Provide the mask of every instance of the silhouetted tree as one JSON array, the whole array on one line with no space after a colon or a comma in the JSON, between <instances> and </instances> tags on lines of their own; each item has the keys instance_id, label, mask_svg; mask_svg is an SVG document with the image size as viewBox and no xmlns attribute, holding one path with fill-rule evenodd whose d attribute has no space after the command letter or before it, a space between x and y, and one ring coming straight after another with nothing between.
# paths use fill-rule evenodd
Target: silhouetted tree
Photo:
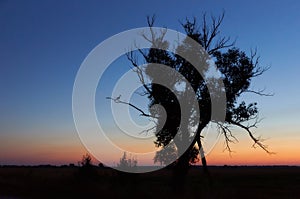
<instances>
[{"instance_id":1,"label":"silhouetted tree","mask_svg":"<svg viewBox=\"0 0 300 199\"><path fill-rule=\"evenodd\" d=\"M92 159L91 155L87 153L88 154L83 155L81 161L79 161L79 171L78 176L80 180L87 181L94 180L96 179L98 175L94 165L92 163Z\"/></svg>"},{"instance_id":2,"label":"silhouetted tree","mask_svg":"<svg viewBox=\"0 0 300 199\"><path fill-rule=\"evenodd\" d=\"M122 157L117 165L117 168L121 168L120 169L128 171L136 169L137 165L137 159L134 159L136 158L129 156L131 157L127 157L127 153L125 152L124 152Z\"/></svg>"},{"instance_id":3,"label":"silhouetted tree","mask_svg":"<svg viewBox=\"0 0 300 199\"><path fill-rule=\"evenodd\" d=\"M88 167L92 166L92 156L91 158L90 154L86 153L88 154L83 155L81 162L80 160L80 165L83 167Z\"/></svg>"},{"instance_id":4,"label":"silhouetted tree","mask_svg":"<svg viewBox=\"0 0 300 199\"><path fill-rule=\"evenodd\" d=\"M130 153L129 157L125 151L120 159L118 164L117 165L117 170L118 168L119 172L117 172L119 178L118 179L121 184L125 183L129 184L133 183L134 184L138 182L137 180L139 175L137 174L139 173L135 173L137 170L137 166L138 162L136 158L131 155Z\"/></svg>"},{"instance_id":5,"label":"silhouetted tree","mask_svg":"<svg viewBox=\"0 0 300 199\"><path fill-rule=\"evenodd\" d=\"M178 156L177 154L176 147L174 143L172 143L168 145L161 150L157 152L154 158L154 163L160 163L162 165L167 165L171 164L174 160L176 160Z\"/></svg>"},{"instance_id":6,"label":"silhouetted tree","mask_svg":"<svg viewBox=\"0 0 300 199\"><path fill-rule=\"evenodd\" d=\"M249 89L252 79L264 73L269 68L260 67L259 62L259 58L253 50L249 56L244 52L234 46L234 42L230 44L230 38L220 36L220 26L224 18L224 13L219 18L211 17L210 23L207 22L207 17L203 14L202 23L199 27L195 18L191 20L187 19L181 24L187 36L200 44L214 62L221 74L221 78L225 87L225 91L220 90L220 86L215 78L211 77L208 83L198 72L193 65L179 55L166 50L170 44L164 40L165 32L162 31L159 36L153 29L155 18L148 17L147 20L151 34L150 38L143 34L145 39L152 43L152 48L144 50L139 50L138 54L131 52L127 54L127 56L139 78L144 89L145 94L149 100L149 115L139 108L130 103L123 102L119 99L110 98L117 103L126 103L142 113L141 115L157 119L157 128L155 145L158 147L165 147L172 142L176 147L162 149L162 151L158 152L154 160L163 163L169 163L167 157L162 157L163 150L169 154L174 155L174 151L170 151L171 149L181 151L181 146L180 142L187 140L191 143L190 147L177 159L175 169L181 176L186 173L190 163L197 161L197 157L199 153L205 173L207 170L207 165L201 141L201 132L211 121L217 125L224 136L227 150L231 152L230 143L237 141L231 132L229 126L236 126L241 128L246 131L255 144L252 146L258 146L268 153L271 153L261 141L261 139L254 136L251 130L259 122L258 117L257 102L248 103L238 100L242 94L248 92L260 95L269 95L262 92ZM166 78L174 76L173 81L169 82L169 86L174 89L177 95L187 103L191 101L187 92L189 88L184 85L178 86L181 82L172 74L163 73L163 71L158 75L156 64L162 64L168 66L183 75L190 84L196 95L198 105L201 113L199 122L195 125L196 118L194 118L195 109L192 106L189 110L181 109L179 102L174 92L161 85L153 83L147 84L145 81L146 76L152 82L159 82L159 78ZM226 96L226 111L225 124L218 119L211 120L212 111L211 106L212 97L218 100L218 92L225 92ZM209 77L209 69L207 61L200 57L201 52L194 45L187 38L177 46L176 52L180 52L188 55L190 54L194 56L199 54L198 62L201 62L203 73ZM156 104L163 106L167 116L164 120L160 119L162 114L161 109L151 108ZM148 65L144 68L140 67L138 60L139 54ZM207 83L214 85L215 90L209 92ZM176 134L179 134L180 139L174 139ZM197 126L197 128L192 130L189 126ZM253 121L250 125L244 123ZM179 130L180 123L184 124Z\"/></svg>"}]
</instances>

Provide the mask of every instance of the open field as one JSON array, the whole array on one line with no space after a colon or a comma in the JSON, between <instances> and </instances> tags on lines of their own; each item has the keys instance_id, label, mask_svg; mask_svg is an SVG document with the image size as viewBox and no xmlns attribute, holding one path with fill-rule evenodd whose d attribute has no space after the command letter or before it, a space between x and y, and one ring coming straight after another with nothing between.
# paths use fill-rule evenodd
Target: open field
<instances>
[{"instance_id":1,"label":"open field","mask_svg":"<svg viewBox=\"0 0 300 199\"><path fill-rule=\"evenodd\" d=\"M175 187L171 186L173 179L171 170L163 170L155 172L138 175L119 173L111 169L106 169L96 167L88 172L83 172L79 167L0 167L0 198L96 198L165 198L169 197L178 198L264 198L300 198L300 167L210 167L211 177L210 179L204 176L200 168L195 167L191 169L186 179L184 188Z\"/></svg>"}]
</instances>

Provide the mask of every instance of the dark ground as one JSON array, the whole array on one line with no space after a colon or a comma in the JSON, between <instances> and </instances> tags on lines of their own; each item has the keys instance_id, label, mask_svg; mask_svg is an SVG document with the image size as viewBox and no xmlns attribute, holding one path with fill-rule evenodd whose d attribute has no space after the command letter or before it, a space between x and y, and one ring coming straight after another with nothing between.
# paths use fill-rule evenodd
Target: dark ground
<instances>
[{"instance_id":1,"label":"dark ground","mask_svg":"<svg viewBox=\"0 0 300 199\"><path fill-rule=\"evenodd\" d=\"M174 187L174 181L172 177L172 171L167 169L150 173L138 175L119 173L111 169L94 167L93 169L84 170L77 167L55 167L45 166L43 167L0 167L0 198L144 198L213 198L249 198L253 199L260 198L276 198L280 199L289 198L300 198L300 167L210 167L211 180L203 175L200 168L195 167L190 170L185 182L184 188Z\"/></svg>"}]
</instances>

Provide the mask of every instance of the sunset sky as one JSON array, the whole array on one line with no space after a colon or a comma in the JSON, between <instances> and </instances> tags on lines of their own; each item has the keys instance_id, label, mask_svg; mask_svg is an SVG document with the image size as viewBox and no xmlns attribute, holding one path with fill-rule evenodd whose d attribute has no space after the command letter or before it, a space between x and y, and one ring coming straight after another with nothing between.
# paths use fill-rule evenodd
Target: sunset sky
<instances>
[{"instance_id":1,"label":"sunset sky","mask_svg":"<svg viewBox=\"0 0 300 199\"><path fill-rule=\"evenodd\" d=\"M261 1L217 0L157 1L121 1L111 0L106 3L95 1L11 1L2 0L0 6L0 164L61 164L76 163L87 150L77 134L72 114L72 94L74 81L81 64L91 50L106 39L125 30L146 26L146 16L155 14L157 18L156 25L170 28L182 32L179 21L194 16L200 20L203 13L218 15L225 11L225 18L221 28L222 34L236 40L236 46L242 50L249 52L251 48L257 48L262 66L271 66L270 70L253 81L252 89L266 89L266 92L275 93L271 98L254 95L244 95L246 102L258 101L259 115L263 120L254 131L256 135L266 138L265 142L276 155L269 155L259 148L252 148L252 142L246 132L236 128L232 131L240 141L232 146L234 152L230 155L224 149L222 136L214 148L207 155L209 165L300 165L300 88L300 61L300 38L300 2L296 0ZM122 56L110 68L99 83L96 98L96 105L99 122L105 126L108 132L112 131L109 137L120 146L132 151L139 150L151 150L154 142L130 144L118 136L111 126L109 115L110 102L104 98L111 93L113 86L120 76L128 70L129 64ZM120 155L107 153L103 159L113 164L118 161ZM149 160L139 160L140 165L153 163ZM132 115L139 114L131 110Z\"/></svg>"}]
</instances>

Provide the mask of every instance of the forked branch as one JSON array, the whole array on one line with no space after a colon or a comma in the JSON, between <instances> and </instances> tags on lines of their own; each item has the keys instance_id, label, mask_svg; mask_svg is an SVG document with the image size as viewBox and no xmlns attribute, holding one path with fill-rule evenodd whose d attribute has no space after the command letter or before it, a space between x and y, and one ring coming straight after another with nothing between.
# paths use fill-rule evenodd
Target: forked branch
<instances>
[{"instance_id":1,"label":"forked branch","mask_svg":"<svg viewBox=\"0 0 300 199\"><path fill-rule=\"evenodd\" d=\"M139 66L137 58L132 51L131 51L126 54L127 58L131 63L134 67L131 69L135 72L136 72L141 83L148 93L150 96L151 94L152 93L150 88L146 85L144 76L142 68Z\"/></svg>"},{"instance_id":2,"label":"forked branch","mask_svg":"<svg viewBox=\"0 0 300 199\"><path fill-rule=\"evenodd\" d=\"M230 155L233 151L231 149L230 144L233 143L237 143L238 141L238 140L232 133L228 126L227 126L223 124L217 123L218 126L221 131L221 132L224 136L225 140L225 149L223 150L227 150L229 153Z\"/></svg>"}]
</instances>

